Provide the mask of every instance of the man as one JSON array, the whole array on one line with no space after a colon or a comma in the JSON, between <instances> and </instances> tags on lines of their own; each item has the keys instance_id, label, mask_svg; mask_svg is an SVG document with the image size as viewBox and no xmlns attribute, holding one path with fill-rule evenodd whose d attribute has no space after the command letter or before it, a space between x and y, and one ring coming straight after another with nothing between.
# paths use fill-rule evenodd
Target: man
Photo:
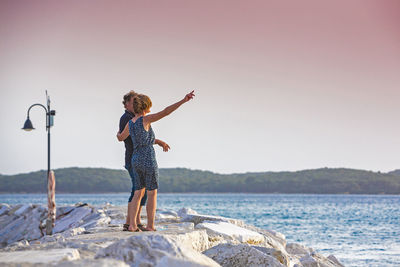
<instances>
[{"instance_id":1,"label":"man","mask_svg":"<svg viewBox=\"0 0 400 267\"><path fill-rule=\"evenodd\" d=\"M132 208L133 210L132 200L135 190L135 183L131 165L131 160L133 152L133 145L132 140L129 135L124 141L125 147L125 167L129 173L132 181L132 187L131 194L128 201L128 205L126 222L123 227L123 231L128 231L129 224L134 223L130 220L136 220L136 223L142 231L145 227L141 224L141 220L140 216L142 208L145 204L147 199L147 194L146 192L140 203L139 211L136 218L130 218L133 213ZM125 113L121 116L119 126L119 132L123 131L127 123L134 117L133 106L133 98L137 95L133 90L124 95L123 100L123 104L125 108ZM164 142L158 139L155 139L155 143L161 146L166 153L170 147Z\"/></svg>"}]
</instances>

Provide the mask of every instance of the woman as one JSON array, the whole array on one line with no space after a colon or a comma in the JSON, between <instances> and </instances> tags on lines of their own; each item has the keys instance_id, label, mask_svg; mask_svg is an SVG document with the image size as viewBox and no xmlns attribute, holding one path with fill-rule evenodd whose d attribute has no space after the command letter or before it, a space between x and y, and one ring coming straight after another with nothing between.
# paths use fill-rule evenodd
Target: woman
<instances>
[{"instance_id":1,"label":"woman","mask_svg":"<svg viewBox=\"0 0 400 267\"><path fill-rule=\"evenodd\" d=\"M147 197L146 192L141 200L138 213L136 218L131 217L132 209L132 201L135 190L135 186L134 177L131 170L131 160L133 152L133 147L132 140L129 135L124 141L125 145L125 166L131 178L132 182L132 187L130 196L128 200L128 206L127 213L126 222L123 226L123 231L128 231L129 226L135 219L137 226L141 229L145 228L141 223L140 213L143 205L145 205ZM137 93L132 90L124 95L122 102L125 108L125 113L121 116L119 126L119 131L118 133L122 132L125 127L128 123L134 116L133 104L133 100ZM168 144L156 138L154 143L160 145L166 153L169 149Z\"/></svg>"},{"instance_id":2,"label":"woman","mask_svg":"<svg viewBox=\"0 0 400 267\"><path fill-rule=\"evenodd\" d=\"M152 103L149 97L141 94L134 97L133 102L133 107L135 115L129 122L121 133L117 135L119 141L122 141L130 135L133 143L132 166L132 171L135 178L135 192L133 198L133 218L136 218L139 208L139 203L146 189L147 190L148 200L146 208L148 222L145 231L156 231L154 224L157 201L158 177L158 167L155 156L155 152L153 146L155 138L154 133L151 127L151 123L155 122L167 116L194 97L194 91L192 91L181 100L169 106L162 111L154 114L149 114ZM127 230L137 232L141 231L134 220Z\"/></svg>"}]
</instances>

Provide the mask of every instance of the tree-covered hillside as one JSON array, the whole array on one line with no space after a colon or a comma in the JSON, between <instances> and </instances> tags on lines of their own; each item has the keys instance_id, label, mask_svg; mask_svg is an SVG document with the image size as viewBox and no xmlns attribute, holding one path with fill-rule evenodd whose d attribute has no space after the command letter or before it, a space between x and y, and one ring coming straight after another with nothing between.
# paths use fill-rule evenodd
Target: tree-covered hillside
<instances>
[{"instance_id":1,"label":"tree-covered hillside","mask_svg":"<svg viewBox=\"0 0 400 267\"><path fill-rule=\"evenodd\" d=\"M400 169L395 170L388 173L391 174L395 175L400 176Z\"/></svg>"},{"instance_id":2,"label":"tree-covered hillside","mask_svg":"<svg viewBox=\"0 0 400 267\"><path fill-rule=\"evenodd\" d=\"M395 172L383 173L350 169L331 169L327 168L292 172L268 172L233 174L218 174L206 171L193 170L181 168L173 168L171 169L160 169L160 192L213 192L217 193L228 192L259 193L304 193L337 194L347 193L352 194L400 194L400 175ZM128 173L124 170L116 170L100 168L64 168L55 170L57 193L93 193L116 192L130 192L131 182ZM46 171L35 172L15 175L0 175L0 193L33 193L46 192Z\"/></svg>"}]
</instances>

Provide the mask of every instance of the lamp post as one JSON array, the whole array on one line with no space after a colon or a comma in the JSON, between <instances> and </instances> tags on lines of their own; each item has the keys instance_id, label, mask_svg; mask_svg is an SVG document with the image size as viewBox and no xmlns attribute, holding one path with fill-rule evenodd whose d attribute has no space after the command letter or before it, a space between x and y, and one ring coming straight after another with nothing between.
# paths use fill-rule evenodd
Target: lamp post
<instances>
[{"instance_id":1,"label":"lamp post","mask_svg":"<svg viewBox=\"0 0 400 267\"><path fill-rule=\"evenodd\" d=\"M50 129L52 125L53 127L54 122L53 118L56 112L50 109L50 98L47 94L47 90L46 89L47 108L41 104L34 104L29 107L27 114L27 118L22 129L26 131L30 131L35 129L32 124L29 115L30 110L35 106L41 106L45 110L46 118L46 125L48 144L48 163L47 165L48 169L47 173L48 183L47 189L48 199L48 217L46 221L46 234L51 235L54 224L55 218L55 182L54 173L50 169Z\"/></svg>"}]
</instances>

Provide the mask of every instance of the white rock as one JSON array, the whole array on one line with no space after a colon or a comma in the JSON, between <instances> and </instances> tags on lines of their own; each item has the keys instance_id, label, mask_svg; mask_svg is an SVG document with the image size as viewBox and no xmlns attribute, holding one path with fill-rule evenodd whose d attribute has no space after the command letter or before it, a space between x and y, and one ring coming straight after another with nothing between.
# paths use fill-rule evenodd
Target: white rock
<instances>
[{"instance_id":1,"label":"white rock","mask_svg":"<svg viewBox=\"0 0 400 267\"><path fill-rule=\"evenodd\" d=\"M291 262L290 255L288 255L286 251L284 251L278 250L274 248L270 248L257 246L251 246L254 248L266 254L267 255L271 256L278 260L278 261L284 265L289 267L294 265L295 264Z\"/></svg>"},{"instance_id":2,"label":"white rock","mask_svg":"<svg viewBox=\"0 0 400 267\"><path fill-rule=\"evenodd\" d=\"M111 267L109 266L116 267L130 267L125 262L113 259L100 259L96 260L92 259L85 259L83 260L66 261L55 264L54 265L54 266L61 267Z\"/></svg>"},{"instance_id":3,"label":"white rock","mask_svg":"<svg viewBox=\"0 0 400 267\"><path fill-rule=\"evenodd\" d=\"M23 236L21 229L25 227L24 223L25 221L23 217L19 217L18 219L14 220L0 230L0 243L4 243L9 244L16 242L16 241L24 239Z\"/></svg>"},{"instance_id":4,"label":"white rock","mask_svg":"<svg viewBox=\"0 0 400 267\"><path fill-rule=\"evenodd\" d=\"M192 209L190 208L184 208L186 207L182 208L177 212L177 215L180 217L185 217L187 215L197 215L198 213Z\"/></svg>"},{"instance_id":5,"label":"white rock","mask_svg":"<svg viewBox=\"0 0 400 267\"><path fill-rule=\"evenodd\" d=\"M124 223L125 225L126 219L111 219L109 223L111 225L118 226L122 226Z\"/></svg>"},{"instance_id":6,"label":"white rock","mask_svg":"<svg viewBox=\"0 0 400 267\"><path fill-rule=\"evenodd\" d=\"M344 267L345 266L341 263L339 261L334 255L329 255L327 258L333 262L338 266L340 267Z\"/></svg>"},{"instance_id":7,"label":"white rock","mask_svg":"<svg viewBox=\"0 0 400 267\"><path fill-rule=\"evenodd\" d=\"M77 207L73 206L57 206L56 214L57 218L60 218L64 216L70 212Z\"/></svg>"},{"instance_id":8,"label":"white rock","mask_svg":"<svg viewBox=\"0 0 400 267\"><path fill-rule=\"evenodd\" d=\"M28 212L31 208L32 210L32 204L24 204L26 205L22 205L19 209L14 212L14 215L19 216L23 215L23 214Z\"/></svg>"},{"instance_id":9,"label":"white rock","mask_svg":"<svg viewBox=\"0 0 400 267\"><path fill-rule=\"evenodd\" d=\"M277 238L282 240L286 240L286 239L285 235L279 232L272 230L266 229L265 231L269 232L269 233Z\"/></svg>"},{"instance_id":10,"label":"white rock","mask_svg":"<svg viewBox=\"0 0 400 267\"><path fill-rule=\"evenodd\" d=\"M304 256L312 254L314 251L314 250L303 245L295 243L288 243L286 246L286 251L290 254L303 257Z\"/></svg>"},{"instance_id":11,"label":"white rock","mask_svg":"<svg viewBox=\"0 0 400 267\"><path fill-rule=\"evenodd\" d=\"M250 230L257 232L263 235L265 239L265 246L272 247L278 250L285 251L286 241L285 236L281 233L270 230L267 230L261 229L251 225L244 225L243 227Z\"/></svg>"},{"instance_id":12,"label":"white rock","mask_svg":"<svg viewBox=\"0 0 400 267\"><path fill-rule=\"evenodd\" d=\"M4 214L10 210L10 206L7 204L1 204L0 207L0 216Z\"/></svg>"},{"instance_id":13,"label":"white rock","mask_svg":"<svg viewBox=\"0 0 400 267\"><path fill-rule=\"evenodd\" d=\"M87 206L82 206L84 207L79 207L74 209L68 214L55 222L55 226L53 229L53 233L56 233L64 231L70 228L73 228L81 225L82 224L81 220L86 216L92 213L92 209L91 208Z\"/></svg>"},{"instance_id":14,"label":"white rock","mask_svg":"<svg viewBox=\"0 0 400 267\"><path fill-rule=\"evenodd\" d=\"M188 214L181 218L182 223L183 222L192 222L196 225L205 221L225 222L239 226L243 226L245 225L243 221L235 219L218 216L206 215L197 214L191 215L192 214Z\"/></svg>"},{"instance_id":15,"label":"white rock","mask_svg":"<svg viewBox=\"0 0 400 267\"><path fill-rule=\"evenodd\" d=\"M167 267L165 266L172 267L201 267L205 266L204 264L200 264L196 262L188 262L187 260L176 258L178 257L172 257L168 255L161 258L155 267ZM215 265L218 266L220 265Z\"/></svg>"},{"instance_id":16,"label":"white rock","mask_svg":"<svg viewBox=\"0 0 400 267\"><path fill-rule=\"evenodd\" d=\"M285 267L280 262L273 257L266 254L246 244L220 244L204 252L204 254L211 258L217 262L224 267L244 267L242 266L251 267L267 266L276 267Z\"/></svg>"},{"instance_id":17,"label":"white rock","mask_svg":"<svg viewBox=\"0 0 400 267\"><path fill-rule=\"evenodd\" d=\"M188 230L180 231L170 234L166 234L167 237L172 239L176 241L180 244L199 252L202 252L210 248L210 245L209 238L206 231L203 229L201 230Z\"/></svg>"},{"instance_id":18,"label":"white rock","mask_svg":"<svg viewBox=\"0 0 400 267\"><path fill-rule=\"evenodd\" d=\"M175 258L179 259L180 265L178 266L189 266L192 264L198 264L195 266L220 266L214 262L214 261L198 252L178 242L170 237L159 234L155 234L153 233L148 235L141 233L143 234L134 235L126 239L118 241L103 249L97 253L95 258L102 258L109 257L120 260L124 260L128 264L132 266L156 266L161 262L168 262Z\"/></svg>"},{"instance_id":19,"label":"white rock","mask_svg":"<svg viewBox=\"0 0 400 267\"><path fill-rule=\"evenodd\" d=\"M300 258L300 262L303 267L337 267L342 265L339 263L340 265L337 264L331 260L318 253L316 253L314 252L313 254L304 256L305 257Z\"/></svg>"},{"instance_id":20,"label":"white rock","mask_svg":"<svg viewBox=\"0 0 400 267\"><path fill-rule=\"evenodd\" d=\"M171 223L164 225L163 224L163 229L170 230L193 230L194 228L194 223L190 222L185 222L181 223Z\"/></svg>"},{"instance_id":21,"label":"white rock","mask_svg":"<svg viewBox=\"0 0 400 267\"><path fill-rule=\"evenodd\" d=\"M91 216L88 218L84 218L86 219L86 223L80 225L80 227L83 227L87 229L98 227L106 226L111 222L111 218L109 217L104 213L99 213Z\"/></svg>"},{"instance_id":22,"label":"white rock","mask_svg":"<svg viewBox=\"0 0 400 267\"><path fill-rule=\"evenodd\" d=\"M195 225L195 229L206 229L208 235L212 237L221 236L228 240L235 240L241 242L241 243L260 244L264 242L264 236L256 232L240 227L230 223L224 222L203 221L205 222Z\"/></svg>"},{"instance_id":23,"label":"white rock","mask_svg":"<svg viewBox=\"0 0 400 267\"><path fill-rule=\"evenodd\" d=\"M120 228L125 221L125 207L106 206L100 209L86 205L80 206L67 206L58 208L56 224L54 235L42 237L40 222L46 219L47 210L45 206L27 205L18 205L10 206L0 204L0 230L0 246L12 244L2 249L3 253L31 251L35 255L45 255L48 249L61 252L65 248L78 249L83 260L59 262L59 258L49 263L25 263L52 266L122 266L126 267L126 263L135 266L220 266L200 252L204 251L221 262L225 266L282 266L281 263L291 267L295 265L306 267L314 266L325 267L343 267L334 256L325 257L299 244L286 244L285 236L278 232L260 229L246 224L239 220L216 216L202 215L190 209L180 209L179 214L166 210L157 210L159 221L164 222L158 225L160 232L134 233L122 232ZM214 249L209 248L218 244ZM92 259L96 253L96 259ZM180 221L178 216L183 217ZM15 262L10 264L19 264Z\"/></svg>"},{"instance_id":24,"label":"white rock","mask_svg":"<svg viewBox=\"0 0 400 267\"><path fill-rule=\"evenodd\" d=\"M65 242L65 237L58 233L59 234L50 235L46 235L39 239L38 242L42 243L40 244L52 242L57 242L62 243L60 242Z\"/></svg>"},{"instance_id":25,"label":"white rock","mask_svg":"<svg viewBox=\"0 0 400 267\"><path fill-rule=\"evenodd\" d=\"M9 211L8 212L9 215L14 215L15 211L16 211L24 205L20 204L16 204L18 205L13 205L11 206Z\"/></svg>"},{"instance_id":26,"label":"white rock","mask_svg":"<svg viewBox=\"0 0 400 267\"><path fill-rule=\"evenodd\" d=\"M58 262L63 260L67 260L69 261L79 259L80 257L79 251L75 249L66 248L64 249L54 249L42 251L40 250L31 250L7 252L0 252L0 263L47 263Z\"/></svg>"},{"instance_id":27,"label":"white rock","mask_svg":"<svg viewBox=\"0 0 400 267\"><path fill-rule=\"evenodd\" d=\"M17 249L26 247L30 245L28 241L26 240L20 240L22 241L18 241L13 243L9 245L10 248Z\"/></svg>"},{"instance_id":28,"label":"white rock","mask_svg":"<svg viewBox=\"0 0 400 267\"><path fill-rule=\"evenodd\" d=\"M42 217L45 216L43 208L38 207L38 208L31 209L23 216L16 217L16 215L6 215L10 219L7 225L1 227L5 227L0 230L0 243L10 244L24 239L28 240L28 241L37 239L43 236L42 235L39 226ZM22 207L21 205L16 211L20 210ZM28 208L24 207L25 211ZM7 220L3 221L7 223Z\"/></svg>"},{"instance_id":29,"label":"white rock","mask_svg":"<svg viewBox=\"0 0 400 267\"><path fill-rule=\"evenodd\" d=\"M173 217L180 217L177 212L169 210L165 210L159 209L157 210L157 214L169 215Z\"/></svg>"},{"instance_id":30,"label":"white rock","mask_svg":"<svg viewBox=\"0 0 400 267\"><path fill-rule=\"evenodd\" d=\"M123 211L119 209L111 209L113 210L107 209L106 211L106 215L110 217L113 221L115 219L122 220L126 219L126 213Z\"/></svg>"},{"instance_id":31,"label":"white rock","mask_svg":"<svg viewBox=\"0 0 400 267\"><path fill-rule=\"evenodd\" d=\"M60 233L64 238L65 236L65 238L74 236L82 234L84 231L85 233L85 228L81 227L77 227L77 228L68 229L68 230L61 233Z\"/></svg>"},{"instance_id":32,"label":"white rock","mask_svg":"<svg viewBox=\"0 0 400 267\"><path fill-rule=\"evenodd\" d=\"M316 259L315 259L310 255L306 255L300 259L301 266L308 267L319 267L319 265Z\"/></svg>"},{"instance_id":33,"label":"white rock","mask_svg":"<svg viewBox=\"0 0 400 267\"><path fill-rule=\"evenodd\" d=\"M156 213L156 220L169 219L177 219L177 216L170 214L166 213L168 214L162 213Z\"/></svg>"}]
</instances>

